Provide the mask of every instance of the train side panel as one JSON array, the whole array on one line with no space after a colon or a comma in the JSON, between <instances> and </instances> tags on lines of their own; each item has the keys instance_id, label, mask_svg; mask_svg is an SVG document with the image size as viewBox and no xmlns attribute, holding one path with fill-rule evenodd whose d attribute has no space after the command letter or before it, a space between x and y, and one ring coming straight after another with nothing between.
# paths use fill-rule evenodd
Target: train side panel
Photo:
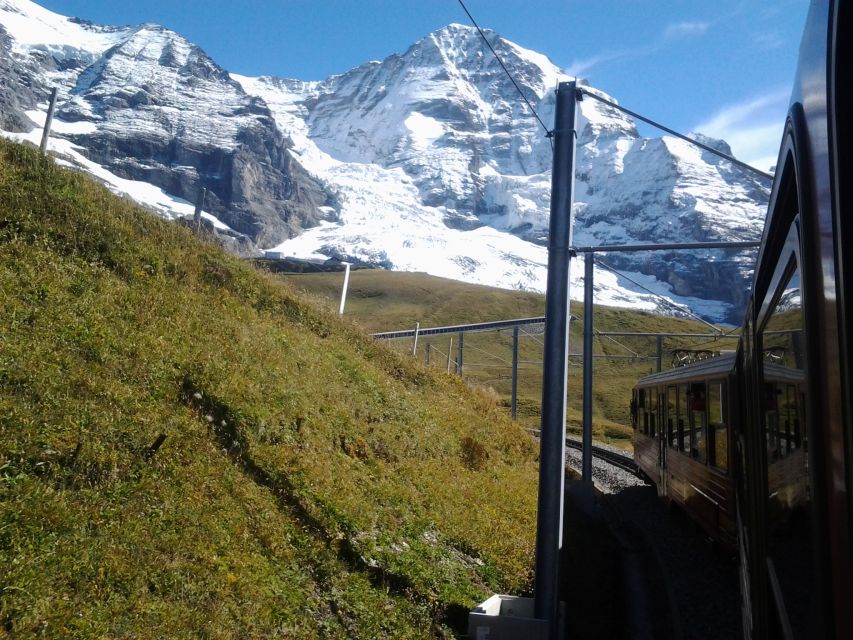
<instances>
[{"instance_id":1,"label":"train side panel","mask_svg":"<svg viewBox=\"0 0 853 640\"><path fill-rule=\"evenodd\" d=\"M689 515L711 536L729 546L734 546L736 538L734 511L734 489L730 478L726 475L710 469L706 465L698 463L683 454L672 452L667 458L667 466L665 472L667 476L666 488L668 497L682 506Z\"/></svg>"}]
</instances>

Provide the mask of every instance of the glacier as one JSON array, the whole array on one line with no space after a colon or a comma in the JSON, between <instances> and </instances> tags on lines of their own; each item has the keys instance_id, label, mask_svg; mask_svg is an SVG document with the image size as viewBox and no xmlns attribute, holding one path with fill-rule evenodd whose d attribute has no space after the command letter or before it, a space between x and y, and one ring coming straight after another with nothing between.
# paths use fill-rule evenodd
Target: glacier
<instances>
[{"instance_id":1,"label":"glacier","mask_svg":"<svg viewBox=\"0 0 853 640\"><path fill-rule=\"evenodd\" d=\"M404 51L319 81L241 76L222 69L196 45L157 24L110 28L60 16L26 0L0 0L0 42L8 59L0 74L15 91L0 94L3 135L36 142L50 86L60 88L51 152L63 162L80 168L166 217L187 217L202 186L210 195L204 215L244 253L346 261L390 269L412 271L505 288L545 291L552 152L548 138L474 28L454 23L426 36ZM622 112L588 97L579 103L573 242L579 246L630 243L760 239L770 185L722 159L674 137L645 138ZM714 251L699 255L680 252L604 255L600 259L627 277L596 267L595 302L672 313L672 309L649 291L711 321L737 323L747 296L754 253ZM553 122L556 84L569 77L544 55L519 46L486 29L486 35L545 124ZM572 297L581 299L582 269L573 268ZM729 152L726 143L698 136L703 142Z\"/></svg>"}]
</instances>

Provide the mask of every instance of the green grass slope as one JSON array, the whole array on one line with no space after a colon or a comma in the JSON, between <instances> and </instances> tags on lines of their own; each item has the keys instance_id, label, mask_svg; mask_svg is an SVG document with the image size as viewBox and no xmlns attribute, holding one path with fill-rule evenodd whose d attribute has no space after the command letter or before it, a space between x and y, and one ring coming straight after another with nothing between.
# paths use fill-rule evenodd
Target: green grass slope
<instances>
[{"instance_id":1,"label":"green grass slope","mask_svg":"<svg viewBox=\"0 0 853 640\"><path fill-rule=\"evenodd\" d=\"M512 291L454 281L422 274L360 269L351 272L345 315L369 332L413 328L418 321L422 328L436 326L544 316L545 302L544 295L527 292ZM656 370L656 339L647 337L609 337L597 335L594 339L593 432L597 439L629 448L631 435L628 410L632 387L640 377ZM466 334L463 372L466 380L491 390L508 406L511 389L512 337L510 331ZM628 309L596 305L594 309L594 327L597 332L708 333L709 327L699 322ZM519 420L525 427L538 427L542 377L543 335L528 327L522 327L519 345L519 379L518 388ZM288 283L312 296L330 311L337 311L343 279L342 273L280 274ZM429 344L431 368L447 371L447 351L451 350L451 360L456 358L457 336L441 335L422 336L418 342L417 357L423 361ZM581 430L582 358L574 356L570 359L568 427L577 434ZM669 368L670 350L685 347L732 349L737 340L716 340L684 338L667 338L664 343L663 368ZM583 305L573 302L570 309L577 320L570 324L570 353L581 354L583 347ZM399 352L411 354L411 338L388 343ZM649 359L631 359L635 354Z\"/></svg>"},{"instance_id":2,"label":"green grass slope","mask_svg":"<svg viewBox=\"0 0 853 640\"><path fill-rule=\"evenodd\" d=\"M305 302L280 281L260 273L181 229L114 197L84 177L55 167L30 149L0 141L0 637L109 638L434 637L464 629L466 611L478 599L494 591L522 592L529 586L535 524L535 446L488 397L373 342L360 331Z\"/></svg>"}]
</instances>

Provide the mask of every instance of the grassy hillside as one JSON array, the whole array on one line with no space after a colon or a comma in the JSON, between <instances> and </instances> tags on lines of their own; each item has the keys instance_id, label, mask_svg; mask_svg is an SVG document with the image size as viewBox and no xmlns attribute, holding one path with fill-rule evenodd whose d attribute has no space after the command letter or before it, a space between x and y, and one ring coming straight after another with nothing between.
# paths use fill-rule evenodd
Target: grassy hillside
<instances>
[{"instance_id":1,"label":"grassy hillside","mask_svg":"<svg viewBox=\"0 0 853 640\"><path fill-rule=\"evenodd\" d=\"M351 275L345 315L369 332L414 328L416 322L425 327L542 316L545 309L544 295L485 287L414 273L403 273L375 270L355 270ZM628 409L632 387L638 378L655 370L656 343L654 338L612 338L595 336L593 348L595 356L593 401L594 433L598 439L630 447L630 435ZM508 406L511 389L512 336L510 331L466 334L463 372L466 380L491 390ZM538 427L543 349L542 328L522 327L519 345L519 421L526 427ZM598 332L640 332L707 333L710 327L699 322L656 315L640 311L595 305L594 326ZM314 296L318 305L325 305L329 311L337 311L343 277L340 272L282 275L293 286ZM456 346L450 345L450 335L420 337L416 357L423 361L429 344L431 367L446 371L448 349L452 349L451 360L456 359ZM571 357L569 375L569 429L580 431L582 387L582 358ZM669 357L672 349L703 344L703 348L733 348L734 340L709 341L705 339L669 338L664 341L664 368L670 366ZM583 305L573 302L570 310L579 319L571 324L570 351L573 355L582 353ZM411 354L413 344L411 338L388 343L400 353ZM633 354L650 357L644 360L625 359Z\"/></svg>"},{"instance_id":2,"label":"grassy hillside","mask_svg":"<svg viewBox=\"0 0 853 640\"><path fill-rule=\"evenodd\" d=\"M467 608L489 592L523 592L529 585L534 538L536 453L532 442L486 395L377 344L360 331L305 302L278 279L260 273L181 229L119 200L81 176L57 168L26 147L0 143L0 637L109 638L433 637L464 628Z\"/></svg>"}]
</instances>

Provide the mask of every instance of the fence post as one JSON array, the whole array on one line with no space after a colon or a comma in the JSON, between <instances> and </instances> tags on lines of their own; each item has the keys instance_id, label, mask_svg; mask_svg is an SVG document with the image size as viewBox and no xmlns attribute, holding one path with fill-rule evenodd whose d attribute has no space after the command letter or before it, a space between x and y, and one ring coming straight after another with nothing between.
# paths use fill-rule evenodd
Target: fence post
<instances>
[{"instance_id":1,"label":"fence post","mask_svg":"<svg viewBox=\"0 0 853 640\"><path fill-rule=\"evenodd\" d=\"M459 332L458 337L457 351L456 372L460 377L463 375L463 361L464 339L464 332Z\"/></svg>"},{"instance_id":2,"label":"fence post","mask_svg":"<svg viewBox=\"0 0 853 640\"><path fill-rule=\"evenodd\" d=\"M415 356L416 354L418 338L419 330L419 322L416 322L416 326L415 328L413 346L412 355Z\"/></svg>"},{"instance_id":3,"label":"fence post","mask_svg":"<svg viewBox=\"0 0 853 640\"><path fill-rule=\"evenodd\" d=\"M194 212L193 219L194 226L196 231L200 231L201 227L201 215L206 197L207 188L202 187L199 192Z\"/></svg>"},{"instance_id":4,"label":"fence post","mask_svg":"<svg viewBox=\"0 0 853 640\"><path fill-rule=\"evenodd\" d=\"M453 338L451 335L450 340L447 356L447 367L446 371L449 375L450 372L451 364L451 357L453 346Z\"/></svg>"},{"instance_id":5,"label":"fence post","mask_svg":"<svg viewBox=\"0 0 853 640\"><path fill-rule=\"evenodd\" d=\"M44 127L43 134L40 146L40 151L42 155L46 155L48 141L52 124L57 98L58 90L56 86L52 89L48 111Z\"/></svg>"},{"instance_id":6,"label":"fence post","mask_svg":"<svg viewBox=\"0 0 853 640\"><path fill-rule=\"evenodd\" d=\"M426 366L429 366L430 362L431 352L431 343L427 342L425 349L425 362L424 362Z\"/></svg>"}]
</instances>

